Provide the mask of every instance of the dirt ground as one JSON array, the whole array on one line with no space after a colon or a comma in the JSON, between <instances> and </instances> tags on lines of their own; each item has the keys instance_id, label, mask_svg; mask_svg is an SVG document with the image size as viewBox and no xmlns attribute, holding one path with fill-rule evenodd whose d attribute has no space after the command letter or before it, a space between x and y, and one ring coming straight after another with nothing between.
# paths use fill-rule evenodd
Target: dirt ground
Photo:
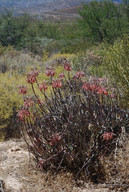
<instances>
[{"instance_id":1,"label":"dirt ground","mask_svg":"<svg viewBox=\"0 0 129 192\"><path fill-rule=\"evenodd\" d=\"M39 171L35 168L32 159L31 161L26 146L22 139L12 139L4 142L0 142L0 180L3 180L4 184L4 192L106 192L115 191L113 192L122 191L124 192L129 190L129 145L128 143L124 155L124 160L119 158L123 152L119 153L117 163L118 167L114 172L114 168L111 163L106 164L107 170L112 169L107 174L109 177L109 181L106 183L97 185L81 181L81 180L76 183L74 181L71 173L62 172L54 176L49 173ZM114 178L117 174L117 178L115 181ZM111 159L108 161L112 161Z\"/></svg>"}]
</instances>

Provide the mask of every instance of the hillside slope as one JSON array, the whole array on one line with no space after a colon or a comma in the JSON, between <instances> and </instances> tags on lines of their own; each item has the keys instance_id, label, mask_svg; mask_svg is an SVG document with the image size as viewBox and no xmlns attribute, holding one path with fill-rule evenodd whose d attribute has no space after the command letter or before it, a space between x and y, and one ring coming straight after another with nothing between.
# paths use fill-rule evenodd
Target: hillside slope
<instances>
[{"instance_id":1,"label":"hillside slope","mask_svg":"<svg viewBox=\"0 0 129 192\"><path fill-rule=\"evenodd\" d=\"M57 9L61 7L62 8L67 7L71 7L79 5L83 2L85 3L89 0L18 0L20 1L14 0L9 0L11 1L5 0L1 0L0 3L0 7L11 7L24 8L28 8L37 6L41 6L44 7L45 11L47 9L48 11L48 9L50 10Z\"/></svg>"}]
</instances>

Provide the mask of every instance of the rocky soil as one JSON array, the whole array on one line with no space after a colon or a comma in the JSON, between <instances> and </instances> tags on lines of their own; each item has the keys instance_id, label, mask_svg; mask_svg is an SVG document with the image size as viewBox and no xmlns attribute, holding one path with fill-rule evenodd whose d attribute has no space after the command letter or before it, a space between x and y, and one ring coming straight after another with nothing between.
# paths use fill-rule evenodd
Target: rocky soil
<instances>
[{"instance_id":1,"label":"rocky soil","mask_svg":"<svg viewBox=\"0 0 129 192\"><path fill-rule=\"evenodd\" d=\"M126 192L124 191L129 191L129 154L129 143L127 146L124 155L125 163L122 159L121 166L119 166L119 161L117 161L118 164L117 173L113 173L114 167L108 161L107 168L108 170L111 169L109 176L109 178L118 175L119 178L114 182L110 180L111 184L108 182L103 184L95 185L81 181L81 180L76 183L74 181L71 173L62 172L54 176L52 174L44 172L37 170L28 152L25 144L22 139L12 139L4 142L0 142L0 180L2 180L4 184L3 187L5 192L106 192L115 191L113 192L121 191ZM125 182L121 179L123 178ZM2 192L1 188L0 192ZM126 153L126 159L125 157ZM120 160L120 155L119 158ZM119 175L118 173L119 170Z\"/></svg>"}]
</instances>

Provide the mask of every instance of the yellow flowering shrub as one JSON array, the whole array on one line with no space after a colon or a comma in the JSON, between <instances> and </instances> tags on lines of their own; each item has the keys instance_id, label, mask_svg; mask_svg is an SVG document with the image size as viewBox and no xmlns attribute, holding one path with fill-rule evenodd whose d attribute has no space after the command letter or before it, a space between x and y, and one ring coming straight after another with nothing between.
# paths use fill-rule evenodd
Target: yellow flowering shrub
<instances>
[{"instance_id":1,"label":"yellow flowering shrub","mask_svg":"<svg viewBox=\"0 0 129 192\"><path fill-rule=\"evenodd\" d=\"M22 104L22 99L20 95L18 93L17 88L18 84L23 80L19 77L17 80L16 77L8 73L5 74L0 74L0 120L1 124L7 123L9 119L13 114L14 110L16 111L19 107L20 104Z\"/></svg>"},{"instance_id":2,"label":"yellow flowering shrub","mask_svg":"<svg viewBox=\"0 0 129 192\"><path fill-rule=\"evenodd\" d=\"M72 54L64 53L65 54L57 53L59 54L55 54L51 57L49 58L52 60L61 58L65 58L69 59L75 55L76 54Z\"/></svg>"},{"instance_id":3,"label":"yellow flowering shrub","mask_svg":"<svg viewBox=\"0 0 129 192\"><path fill-rule=\"evenodd\" d=\"M72 58L76 55L72 54L65 54L57 53L59 54L55 54L50 57L46 60L45 61L43 56L44 65L49 67L50 66L54 66L55 67L59 65L63 65L66 60L72 60Z\"/></svg>"}]
</instances>

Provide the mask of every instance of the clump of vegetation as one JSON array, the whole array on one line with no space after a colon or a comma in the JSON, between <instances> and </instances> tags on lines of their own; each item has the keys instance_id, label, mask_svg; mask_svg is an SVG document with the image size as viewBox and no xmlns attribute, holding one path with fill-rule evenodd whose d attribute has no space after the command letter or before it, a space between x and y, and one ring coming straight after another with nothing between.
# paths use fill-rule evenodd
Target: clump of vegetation
<instances>
[{"instance_id":1,"label":"clump of vegetation","mask_svg":"<svg viewBox=\"0 0 129 192\"><path fill-rule=\"evenodd\" d=\"M42 65L41 60L41 58L37 56L35 56L30 53L25 53L21 51L18 51L12 48L13 47L9 47L7 48L6 48L5 52L1 55L0 60L0 73L3 73L10 72L10 74L17 76L19 75L17 74L22 74L24 75L31 66L37 66Z\"/></svg>"},{"instance_id":2,"label":"clump of vegetation","mask_svg":"<svg viewBox=\"0 0 129 192\"><path fill-rule=\"evenodd\" d=\"M19 130L19 126L17 122L17 118L16 116L19 106L20 104L21 106L23 102L22 100L19 96L17 92L17 88L19 81L23 82L25 81L21 81L20 77L16 79L15 76L13 76L8 73L4 74L0 74L0 111L0 129L6 130L5 131L5 136L6 138L11 137L19 137L20 133Z\"/></svg>"},{"instance_id":3,"label":"clump of vegetation","mask_svg":"<svg viewBox=\"0 0 129 192\"><path fill-rule=\"evenodd\" d=\"M90 75L88 74L92 75L90 74L99 75L96 73L97 74L93 73L93 69L95 71L96 69L102 65L103 58L100 54L96 54L93 48L92 49L91 51L90 49L85 52L87 53L79 53L71 59L73 64L74 69L75 71L78 70L83 70L86 74ZM97 48L99 49L98 46Z\"/></svg>"},{"instance_id":4,"label":"clump of vegetation","mask_svg":"<svg viewBox=\"0 0 129 192\"><path fill-rule=\"evenodd\" d=\"M82 8L79 12L81 17L82 17L81 24L85 30L85 35L87 34L88 37L94 42L94 41L101 42L106 41L112 43L116 38L120 36L124 33L128 32L128 17L124 8L124 6L122 9L121 5L116 6L113 1L102 1L96 2L98 1L92 1L92 2L85 4L83 4L83 10Z\"/></svg>"},{"instance_id":5,"label":"clump of vegetation","mask_svg":"<svg viewBox=\"0 0 129 192\"><path fill-rule=\"evenodd\" d=\"M60 67L58 66L63 66L63 65L65 62L70 60L73 61L72 57L73 58L76 56L73 54L65 54L57 53L59 54L55 54L50 57L46 60L44 59L48 56L44 57L43 55L43 61L45 66L54 67L56 67L56 69Z\"/></svg>"},{"instance_id":6,"label":"clump of vegetation","mask_svg":"<svg viewBox=\"0 0 129 192\"><path fill-rule=\"evenodd\" d=\"M26 49L32 52L32 53L42 55L43 52L48 52L50 56L55 53L59 52L60 51L63 53L69 52L72 53L84 48L84 49L87 47L86 44L79 35L80 33L79 27L77 23L55 23L47 22L39 20L35 20L34 18L27 14L25 14L22 16L14 16L13 12L7 9L4 10L4 11L0 13L0 39L1 45L6 47L10 45L14 47L18 50L25 49Z\"/></svg>"},{"instance_id":7,"label":"clump of vegetation","mask_svg":"<svg viewBox=\"0 0 129 192\"><path fill-rule=\"evenodd\" d=\"M126 97L129 96L129 36L127 35L126 34L123 38L117 41L116 41L114 45L109 47L108 51L105 53L105 57L106 67L109 74L112 79L113 82L116 82L119 87L121 87L122 90Z\"/></svg>"},{"instance_id":8,"label":"clump of vegetation","mask_svg":"<svg viewBox=\"0 0 129 192\"><path fill-rule=\"evenodd\" d=\"M26 95L27 91L25 86L19 87L19 93L23 94L24 104L18 113L18 117L21 121L21 133L27 144L30 151L32 152L38 167L41 169L53 169L57 171L63 168L70 170L76 175L75 180L82 171L93 181L97 182L101 180L104 175L100 160L104 156L112 152L122 131L122 127L125 127L128 120L128 114L127 110L121 108L118 97L120 96L115 88L111 88L105 78L86 77L84 72L80 71L73 75L70 63L66 62L64 65L64 70L66 73L60 73L58 79L53 79L56 73L53 68L48 68L45 73L49 78L48 82L43 79L41 83L38 81L39 71L34 69L28 73L26 81L30 86L33 93L33 97L27 97ZM39 96L37 93L37 87L41 93Z\"/></svg>"},{"instance_id":9,"label":"clump of vegetation","mask_svg":"<svg viewBox=\"0 0 129 192\"><path fill-rule=\"evenodd\" d=\"M85 52L79 52L71 58L69 59L71 60L73 64L73 68L75 71L82 70L86 73L84 74L95 76L102 77L106 76L107 72L107 70L105 64L105 54L108 49L110 45L109 43L104 42L99 44L90 46Z\"/></svg>"}]
</instances>

